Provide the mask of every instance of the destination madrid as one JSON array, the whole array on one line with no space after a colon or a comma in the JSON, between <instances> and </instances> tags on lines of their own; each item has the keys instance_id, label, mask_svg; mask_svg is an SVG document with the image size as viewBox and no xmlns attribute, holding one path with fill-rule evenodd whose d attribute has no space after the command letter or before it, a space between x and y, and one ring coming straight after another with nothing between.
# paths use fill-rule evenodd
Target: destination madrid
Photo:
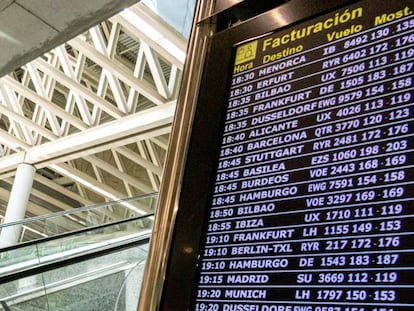
<instances>
[{"instance_id":1,"label":"destination madrid","mask_svg":"<svg viewBox=\"0 0 414 311\"><path fill-rule=\"evenodd\" d=\"M251 151L259 149L271 147L280 145L294 142L302 140L307 138L307 132L304 130L297 132L293 133L266 139L255 142L249 143L247 145L247 151Z\"/></svg>"}]
</instances>

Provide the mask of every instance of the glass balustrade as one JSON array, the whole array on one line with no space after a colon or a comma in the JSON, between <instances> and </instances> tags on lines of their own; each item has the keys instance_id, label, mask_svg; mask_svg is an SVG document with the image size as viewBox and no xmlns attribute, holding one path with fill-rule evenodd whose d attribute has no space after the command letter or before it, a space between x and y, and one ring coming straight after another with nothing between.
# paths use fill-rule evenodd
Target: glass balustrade
<instances>
[{"instance_id":1,"label":"glass balustrade","mask_svg":"<svg viewBox=\"0 0 414 311\"><path fill-rule=\"evenodd\" d=\"M77 219L78 227L62 226L56 234L30 241L25 241L13 246L0 248L0 276L25 270L44 264L78 256L82 254L116 245L124 244L130 241L150 237L154 217L152 212L143 216L141 210L154 211L156 194L152 194L122 201L112 202L107 204L76 209L69 211L32 219L26 219L21 222L7 225L18 226L23 223L28 227L41 224L46 225L54 221L63 223L62 219ZM138 212L131 207L140 208Z\"/></svg>"},{"instance_id":2,"label":"glass balustrade","mask_svg":"<svg viewBox=\"0 0 414 311\"><path fill-rule=\"evenodd\" d=\"M41 239L24 239L16 245L0 248L0 310L123 310L136 310L139 292L154 216L150 211L154 211L157 194L148 195L100 205L80 208L50 215L28 219L18 223L2 225L0 229L9 226L24 226L42 232ZM34 269L41 269L39 273L33 273ZM18 273L25 276L13 278ZM104 253L103 255L89 255ZM110 251L116 249L115 253Z\"/></svg>"},{"instance_id":3,"label":"glass balustrade","mask_svg":"<svg viewBox=\"0 0 414 311\"><path fill-rule=\"evenodd\" d=\"M107 311L136 311L148 247L148 239L141 244L129 246L111 253L78 262L1 284L0 289L0 310L10 310L53 311L57 310L64 311Z\"/></svg>"},{"instance_id":4,"label":"glass balustrade","mask_svg":"<svg viewBox=\"0 0 414 311\"><path fill-rule=\"evenodd\" d=\"M154 212L158 193L153 193L144 195L107 203L92 206L76 208L74 209L36 217L29 218L16 222L0 225L0 231L4 228L14 228L22 232L19 243L22 243L34 240L63 234L102 225L149 214ZM142 221L141 227L151 225L152 221L149 217L148 219Z\"/></svg>"}]
</instances>

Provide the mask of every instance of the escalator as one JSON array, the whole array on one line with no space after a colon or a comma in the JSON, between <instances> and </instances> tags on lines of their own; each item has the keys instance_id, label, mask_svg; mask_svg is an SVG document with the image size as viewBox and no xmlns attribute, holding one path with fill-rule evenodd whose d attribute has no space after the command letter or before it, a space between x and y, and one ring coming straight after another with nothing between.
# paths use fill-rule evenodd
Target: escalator
<instances>
[{"instance_id":1,"label":"escalator","mask_svg":"<svg viewBox=\"0 0 414 311\"><path fill-rule=\"evenodd\" d=\"M151 211L155 205L157 194L143 196L97 206L87 207L31 219L27 219L21 222L7 225L23 228L20 244L0 248L0 310L24 310L103 311L109 310L136 311L141 282L150 239L154 215L150 213L142 215L142 206ZM39 237L35 238L33 234L24 236L24 232L36 232ZM1 225L0 230L7 226Z\"/></svg>"}]
</instances>

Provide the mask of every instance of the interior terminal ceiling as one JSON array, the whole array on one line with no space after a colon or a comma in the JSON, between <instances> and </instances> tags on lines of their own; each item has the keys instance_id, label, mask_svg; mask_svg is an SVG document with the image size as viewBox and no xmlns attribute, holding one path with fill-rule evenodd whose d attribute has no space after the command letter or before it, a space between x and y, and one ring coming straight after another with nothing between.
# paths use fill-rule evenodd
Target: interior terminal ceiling
<instances>
[{"instance_id":1,"label":"interior terminal ceiling","mask_svg":"<svg viewBox=\"0 0 414 311\"><path fill-rule=\"evenodd\" d=\"M61 0L0 0L0 45L2 48L0 52L0 76L2 76L19 66L23 65L30 60L86 30L90 27L113 15L123 8L131 5L137 2L136 0L123 0L119 1L101 0L82 1L82 0L67 1Z\"/></svg>"},{"instance_id":2,"label":"interior terminal ceiling","mask_svg":"<svg viewBox=\"0 0 414 311\"><path fill-rule=\"evenodd\" d=\"M193 14L196 0L180 0L176 1L160 0L142 0L142 2L150 8L166 21L166 22L172 26L186 37L190 37L189 36Z\"/></svg>"},{"instance_id":3,"label":"interior terminal ceiling","mask_svg":"<svg viewBox=\"0 0 414 311\"><path fill-rule=\"evenodd\" d=\"M189 21L176 23L174 28L153 11L164 7L161 2L147 1L147 5L140 2L112 17L70 39L21 67L15 68L0 79L0 215L4 215L17 165L23 162L35 165L36 174L26 216L34 216L158 191L160 183L186 50L187 38L179 32L187 33L193 11L191 0L176 3L184 8L181 16L171 17L176 20L186 17ZM28 24L15 32L7 32L9 26L5 21L20 23L40 5L56 10L56 1L29 2L34 8L25 7L25 1L0 1L0 63L7 65L9 56L2 54L6 45L16 58L23 50L18 46L32 44L28 51L39 51L40 46L55 42L53 38L56 34L43 33L43 43L34 43L34 36L43 31L26 31L39 28ZM97 13L91 9L110 5L113 1L80 1L81 10L90 17ZM51 27L66 34L65 26L73 27L74 21L66 23L55 15L53 19L65 25ZM43 28L51 26L53 22L46 22L47 17L42 16ZM122 209L124 214L136 213L137 209ZM32 38L17 38L22 32ZM123 7L126 2L116 2ZM63 4L59 10L68 6ZM75 7L72 1L70 7Z\"/></svg>"}]
</instances>

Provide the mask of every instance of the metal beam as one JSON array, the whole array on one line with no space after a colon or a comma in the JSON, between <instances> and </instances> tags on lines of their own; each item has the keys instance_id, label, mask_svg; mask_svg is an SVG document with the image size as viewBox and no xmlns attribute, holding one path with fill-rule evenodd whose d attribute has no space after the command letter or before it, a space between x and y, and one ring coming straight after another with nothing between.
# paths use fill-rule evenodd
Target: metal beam
<instances>
[{"instance_id":1,"label":"metal beam","mask_svg":"<svg viewBox=\"0 0 414 311\"><path fill-rule=\"evenodd\" d=\"M45 109L51 112L70 123L73 126L81 130L84 130L88 128L87 124L83 122L83 121L67 112L55 104L31 90L25 86L21 85L19 82L8 76L4 76L0 81L0 84L3 83L33 102L41 106Z\"/></svg>"},{"instance_id":2,"label":"metal beam","mask_svg":"<svg viewBox=\"0 0 414 311\"><path fill-rule=\"evenodd\" d=\"M49 166L54 170L60 174L66 176L68 176L77 181L85 187L94 192L106 198L113 200L119 200L125 197L125 194L118 191L109 186L99 182L88 175L66 164L56 164ZM140 208L136 206L131 203L124 203L123 205L140 214L144 215L153 212L153 211L141 204Z\"/></svg>"},{"instance_id":3,"label":"metal beam","mask_svg":"<svg viewBox=\"0 0 414 311\"><path fill-rule=\"evenodd\" d=\"M85 42L85 41L78 37L68 42L71 46L85 54L89 58L93 61L101 65L109 71L115 76L119 79L123 81L133 88L138 92L150 100L157 105L162 105L166 103L166 99L159 94L152 84L146 81L138 79L132 75L131 71L127 69L124 65L119 62L115 60L112 61L107 57L100 53L97 53L95 49L89 44Z\"/></svg>"},{"instance_id":4,"label":"metal beam","mask_svg":"<svg viewBox=\"0 0 414 311\"><path fill-rule=\"evenodd\" d=\"M55 68L51 66L41 59L38 59L32 62L32 66L33 65L46 73L51 75L58 81L64 85L68 87L74 92L83 98L100 107L104 111L116 119L122 118L125 114L108 102L104 100L96 94L92 92L88 89L75 80L74 80Z\"/></svg>"},{"instance_id":5,"label":"metal beam","mask_svg":"<svg viewBox=\"0 0 414 311\"><path fill-rule=\"evenodd\" d=\"M136 114L125 117L121 120L109 122L97 127L92 128L32 148L23 142L11 136L6 132L0 130L0 142L2 142L2 134L5 143L12 143L15 148L21 148L25 149L21 156L12 155L9 158L4 156L0 162L0 176L5 173L15 170L19 162L23 157L25 162L39 167L38 164L46 165L50 163L58 163L62 161L64 157L69 156L74 154L78 157L92 154L93 148L97 147L106 146L106 150L111 148L110 143L128 138L134 140L139 140L140 135L144 135L145 138L158 135L151 135L151 132L157 133L160 128L164 128L171 125L175 109L175 102L158 107L152 108Z\"/></svg>"}]
</instances>

